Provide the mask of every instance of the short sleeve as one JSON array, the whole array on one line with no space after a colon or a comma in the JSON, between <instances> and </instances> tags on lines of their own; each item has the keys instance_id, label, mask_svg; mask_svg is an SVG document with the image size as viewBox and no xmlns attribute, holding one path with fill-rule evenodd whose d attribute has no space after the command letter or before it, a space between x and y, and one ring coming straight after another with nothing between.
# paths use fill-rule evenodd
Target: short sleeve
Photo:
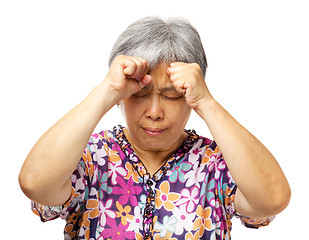
<instances>
[{"instance_id":1,"label":"short sleeve","mask_svg":"<svg viewBox=\"0 0 309 240\"><path fill-rule=\"evenodd\" d=\"M260 227L267 226L275 217L275 216L267 218L252 218L243 216L237 213L236 212L236 217L239 218L242 224L247 227L250 228L258 229Z\"/></svg>"},{"instance_id":2,"label":"short sleeve","mask_svg":"<svg viewBox=\"0 0 309 240\"><path fill-rule=\"evenodd\" d=\"M89 186L91 186L92 177L94 173L93 160L92 162L93 153L94 152L90 150L93 148L93 142L91 138L75 170L71 175L72 185L71 195L68 201L62 206L45 206L31 201L31 208L32 212L40 217L42 222L50 221L59 217L66 220L73 215L75 216L80 214L84 208L84 206L89 194Z\"/></svg>"}]
</instances>

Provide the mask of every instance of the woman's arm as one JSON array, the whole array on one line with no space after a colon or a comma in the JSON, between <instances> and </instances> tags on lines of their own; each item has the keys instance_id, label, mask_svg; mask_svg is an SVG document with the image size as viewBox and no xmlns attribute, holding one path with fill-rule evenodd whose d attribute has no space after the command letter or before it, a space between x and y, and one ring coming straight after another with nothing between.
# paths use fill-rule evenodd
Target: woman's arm
<instances>
[{"instance_id":1,"label":"woman's arm","mask_svg":"<svg viewBox=\"0 0 309 240\"><path fill-rule=\"evenodd\" d=\"M280 212L288 205L291 193L289 185L285 176L276 160L268 150L250 133L233 118L211 95L202 76L199 66L196 64L173 63L168 70L172 83L179 92L183 92L189 106L197 112L207 125L222 153L230 171L238 187L236 192L235 203L237 212L248 217L267 217L275 215Z\"/></svg>"},{"instance_id":2,"label":"woman's arm","mask_svg":"<svg viewBox=\"0 0 309 240\"><path fill-rule=\"evenodd\" d=\"M244 216L253 217L267 217L275 215L279 213L288 205L291 193L289 185L285 176L276 160L266 147L260 142L248 131L242 126L223 108L213 99L204 102L196 111L201 116L209 128L224 157L230 171L238 187L235 198L235 205L237 212Z\"/></svg>"},{"instance_id":3,"label":"woman's arm","mask_svg":"<svg viewBox=\"0 0 309 240\"><path fill-rule=\"evenodd\" d=\"M44 205L62 205L69 199L71 192L71 174L75 170L90 137L97 124L106 112L115 104L122 99L138 91L142 87L150 82L151 78L145 74L149 71L149 66L145 60L122 56L118 56L114 61L104 81L99 85L77 106L62 118L43 135L34 146L27 157L20 172L19 179L20 185L25 194L32 200Z\"/></svg>"},{"instance_id":4,"label":"woman's arm","mask_svg":"<svg viewBox=\"0 0 309 240\"><path fill-rule=\"evenodd\" d=\"M53 126L39 139L30 152L25 161L20 172L19 179L20 185L24 193L32 200L44 205L62 205L67 201L71 193L71 173L75 170L90 137L95 127L103 115L113 106L113 100L108 98L108 92L104 85L99 85L90 93L88 97L61 119Z\"/></svg>"}]
</instances>

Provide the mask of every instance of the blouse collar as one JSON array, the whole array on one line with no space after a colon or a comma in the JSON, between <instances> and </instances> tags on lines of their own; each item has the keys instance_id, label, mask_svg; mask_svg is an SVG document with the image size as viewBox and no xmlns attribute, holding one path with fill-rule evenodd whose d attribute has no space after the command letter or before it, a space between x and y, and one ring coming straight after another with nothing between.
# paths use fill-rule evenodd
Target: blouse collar
<instances>
[{"instance_id":1,"label":"blouse collar","mask_svg":"<svg viewBox=\"0 0 309 240\"><path fill-rule=\"evenodd\" d=\"M173 166L183 158L190 150L194 144L199 138L199 134L196 134L195 130L184 130L187 134L186 138L178 149L172 154L170 158L166 160L164 164L163 163L161 167L153 176L153 180L158 181L165 175L168 170L173 168ZM149 175L146 168L134 151L130 143L126 137L124 133L124 127L120 125L114 127L113 132L116 139L123 152L138 173L141 178L144 178L144 175Z\"/></svg>"}]
</instances>

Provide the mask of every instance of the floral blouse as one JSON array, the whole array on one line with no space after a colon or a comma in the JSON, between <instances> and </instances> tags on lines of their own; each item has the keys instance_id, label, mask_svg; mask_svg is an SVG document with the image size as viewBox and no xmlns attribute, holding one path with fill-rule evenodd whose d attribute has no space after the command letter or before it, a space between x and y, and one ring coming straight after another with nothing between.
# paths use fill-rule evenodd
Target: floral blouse
<instances>
[{"instance_id":1,"label":"floral blouse","mask_svg":"<svg viewBox=\"0 0 309 240\"><path fill-rule=\"evenodd\" d=\"M41 217L43 222L60 217L66 220L64 239L111 239L115 240L140 239L188 239L192 240L199 239L213 240L218 239L229 239L232 225L231 220L233 216L239 217L245 226L255 228L268 225L272 218L258 219L253 219L241 216L236 213L234 205L235 194L237 187L215 142L200 136L193 131L186 131L188 136L179 148L162 166L152 177L134 152L123 131L123 127L118 126L112 131L103 131L92 136L76 169L72 175L72 194L68 202L63 206L45 206L32 202L32 211Z\"/></svg>"}]
</instances>

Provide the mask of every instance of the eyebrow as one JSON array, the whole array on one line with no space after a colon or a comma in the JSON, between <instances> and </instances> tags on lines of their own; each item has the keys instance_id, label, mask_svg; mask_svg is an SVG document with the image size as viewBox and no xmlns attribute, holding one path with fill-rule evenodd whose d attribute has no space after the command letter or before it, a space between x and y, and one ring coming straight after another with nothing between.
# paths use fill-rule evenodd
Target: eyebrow
<instances>
[{"instance_id":1,"label":"eyebrow","mask_svg":"<svg viewBox=\"0 0 309 240\"><path fill-rule=\"evenodd\" d=\"M173 91L177 91L176 90L172 85L170 86L169 86L161 88L160 89L161 92ZM150 90L152 86L151 85L147 85L140 90Z\"/></svg>"},{"instance_id":2,"label":"eyebrow","mask_svg":"<svg viewBox=\"0 0 309 240\"><path fill-rule=\"evenodd\" d=\"M176 91L176 89L172 86L168 86L170 87L166 87L159 89L163 92L170 91Z\"/></svg>"}]
</instances>

